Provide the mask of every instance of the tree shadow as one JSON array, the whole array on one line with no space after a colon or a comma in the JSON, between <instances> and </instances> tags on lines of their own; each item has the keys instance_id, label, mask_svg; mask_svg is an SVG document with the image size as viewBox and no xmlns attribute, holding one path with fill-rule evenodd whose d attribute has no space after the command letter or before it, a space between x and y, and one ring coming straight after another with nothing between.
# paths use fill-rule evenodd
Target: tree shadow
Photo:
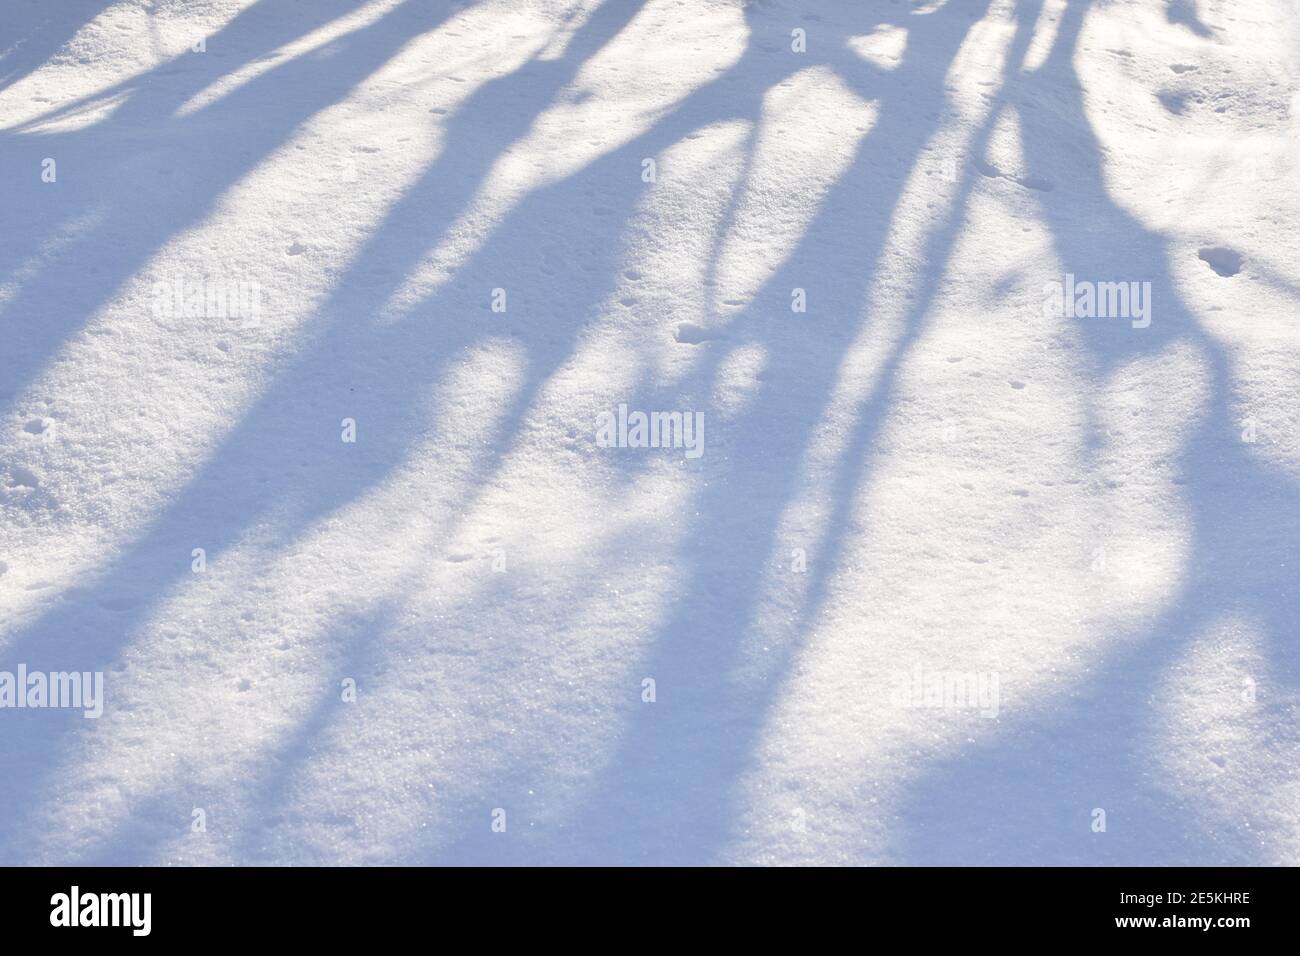
<instances>
[{"instance_id":1,"label":"tree shadow","mask_svg":"<svg viewBox=\"0 0 1300 956\"><path fill-rule=\"evenodd\" d=\"M1166 0L1166 17L1169 23L1183 26L1199 37L1208 38L1213 36L1213 32L1201 19L1197 9L1196 0Z\"/></svg>"},{"instance_id":2,"label":"tree shadow","mask_svg":"<svg viewBox=\"0 0 1300 956\"><path fill-rule=\"evenodd\" d=\"M726 429L725 448L764 450L727 459L692 503L698 517L680 547L688 584L626 680L657 679L660 704L628 706L622 735L587 795L556 828L520 841L492 841L485 811L545 769L539 761L488 774L449 813L451 831L406 851L415 861L675 863L715 860L735 832L741 784L766 720L848 545L850 509L872 470L873 449L894 402L896 373L922 331L958 234L977 170L965 163L950 207L929 226L923 252L930 276L904 312L903 330L856 412L854 429L835 470L828 538L811 558L808 592L767 656L759 685L735 682L773 555L782 552L781 519L799 491L799 465L828 409L845 348L828 348L809 334L851 342L881 269L891 216L943 113L946 72L979 11L948 4L917 24L900 67L879 72L845 56L836 36L824 60L776 56L787 22L746 7L751 41L736 64L655 119L650 128L571 175L526 194L451 278L393 323L357 322L397 293L486 182L492 165L537 119L526 98L547 107L641 7L608 1L577 29L561 58L533 61L483 84L448 121L446 147L388 213L317 312L296 356L245 414L185 489L100 576L23 628L6 650L40 669L102 669L117 663L160 596L187 578L190 548L204 546L214 567L251 527L270 527L286 543L388 479L430 429L417 399L478 342L513 339L526 351L525 373L463 487L485 486L499 472L531 409L617 283L620 232L644 198L638 165L711 123L736 119L759 123L764 92L805 66L828 62L853 90L881 104L879 118L787 257L680 386L639 385L627 399L635 407L672 407L675 395L706 394L729 347L756 343L769 349L773 365L749 408ZM1164 658L1138 650L1115 656L1062 712L1024 718L1027 740L997 740L926 768L909 794L900 854L909 861L1089 858L1070 834L1082 794L1094 769L1124 753L1122 738L1140 729L1150 682ZM1295 559L1295 519L1263 523L1244 498L1224 503L1225 486L1295 508L1294 491L1233 446L1226 357L1181 305L1143 335L1084 328L1090 360L1102 371L1186 335L1211 356L1215 402L1183 455L1198 549L1187 593L1141 647L1172 650L1205 615L1208 594L1265 616L1276 633L1296 619L1294 602L1266 600L1267 579L1241 581L1261 547L1278 560ZM295 60L274 68L207 109L234 121L284 83L319 83L309 103L203 182L204 208L178 190L156 225L143 231L119 210L73 252L120 244L108 275L87 280L75 314L92 313L158 249L286 137L295 123L341 96L429 23L429 5L411 2L348 36L347 56L319 64ZM1127 276L1130 261L1160 262L1167 246L1108 200L1094 138L1074 187L1044 194L1063 264L1080 275ZM265 756L236 845L248 861L291 852L274 813L338 716L332 686ZM20 772L6 790L0 836L6 859L21 856L22 831L79 728L26 721L27 732L0 738L0 762ZM1054 177L1060 137L1089 129L1070 55L1087 5L1070 2L1044 76L1064 77L1069 107L1060 125L1026 124L1025 152L1031 171ZM388 600L348 628L341 640L357 669L380 667L396 601ZM48 317L65 303L71 257L24 285L12 310ZM137 819L104 840L95 862L147 859L170 834ZM176 88L135 94L124 117L166 116L216 75ZM10 385L30 378L72 328L66 321L30 339ZM186 780L144 801L142 814L189 813ZM1018 64L1031 37L1039 4L1020 3L1008 63ZM522 284L510 311L484 324L488 290ZM1118 776L1133 794L1152 793L1137 755L1127 755ZM359 422L365 454L350 454L336 430L344 415ZM1079 189L1104 227L1093 241L1077 227ZM203 134L180 119L175 154L204 148ZM807 287L815 305L796 319L788 310L791 288ZM1166 820L1163 840L1199 838L1194 828ZM1159 302L1179 302L1171 279L1152 276ZM1001 109L994 107L972 143L981 154ZM1031 81L1021 77L998 94L1005 106ZM88 133L68 133L62 149L83 149ZM1026 817L1004 819L1009 798ZM450 512L471 513L468 493ZM564 266L547 276L547 252ZM1106 853L1129 860L1119 840ZM1275 660L1295 669L1280 643Z\"/></svg>"},{"instance_id":3,"label":"tree shadow","mask_svg":"<svg viewBox=\"0 0 1300 956\"><path fill-rule=\"evenodd\" d=\"M5 361L0 367L0 399L18 396L64 344L172 239L209 216L221 195L280 147L301 123L331 105L386 62L411 34L433 28L455 8L450 1L408 0L336 41L337 56L298 56L274 66L205 108L177 117L176 111L196 94L279 47L356 9L344 0L301 5L290 0L259 0L207 40L207 52L186 52L151 69L0 133L0 174L9 182L31 182L32 188L12 192L14 220L46 224L44 237L13 233L0 246L0 276L21 277L16 290L0 307L8 326ZM95 107L111 108L111 116L83 126L60 130L57 125ZM41 184L42 160L47 157L57 161L57 182ZM280 97L275 111L257 109L281 89L293 89L295 97ZM32 248L45 248L35 265L31 267Z\"/></svg>"},{"instance_id":4,"label":"tree shadow","mask_svg":"<svg viewBox=\"0 0 1300 956\"><path fill-rule=\"evenodd\" d=\"M133 798L120 826L82 851L76 865L109 866L128 864L169 865L177 861L160 856L177 850L198 851L181 862L205 859L202 850L207 849L218 859L227 856L240 865L276 865L286 858L274 852L279 836L275 829L286 819L299 796L294 773L320 755L329 731L365 720L366 691L378 678L381 637L391 624L398 604L386 600L365 617L335 624L319 645L330 649L317 668L322 677L309 713L266 754L256 759L260 771L225 788L204 783L191 773L175 775L162 787ZM339 814L311 840L319 857L321 845L363 843L362 822ZM203 810L203 831L192 830L194 809ZM344 700L343 678L352 679L353 699ZM186 847L182 841L210 841L214 847ZM328 857L313 861L313 866L329 862Z\"/></svg>"},{"instance_id":5,"label":"tree shadow","mask_svg":"<svg viewBox=\"0 0 1300 956\"><path fill-rule=\"evenodd\" d=\"M533 260L544 242L525 226L517 236L491 242L450 291L418 308L419 315L451 318L437 323L412 321L384 326L353 321L389 297L475 193L495 158L530 126L535 116L521 105L524 93L552 95L574 78L581 65L629 22L642 5L621 3L603 5L573 34L561 59L529 62L516 71L483 84L448 122L448 146L394 207L339 280L334 295L322 306L297 358L248 411L186 488L94 582L55 604L13 637L7 654L41 669L110 669L156 604L149 595L163 595L187 578L189 550L202 545L213 565L250 527L272 525L285 542L382 481L429 429L419 397L461 357L463 346L501 334L522 334L518 320L486 331L478 321L487 296L462 292L480 281L484 293L501 280L502 263ZM20 847L22 820L57 766L61 748L54 733L46 740L0 739L0 761L23 758L27 772L12 782L5 800L10 808L0 838ZM377 30L375 56L362 58L368 69L333 70L332 86L363 75L383 62L378 47L388 50L435 23L412 12L412 21L393 21L391 12L367 29ZM531 389L512 407L499 436L482 436L492 455L477 474L489 475L526 408ZM366 454L353 456L339 440L339 420L346 415L359 421ZM592 244L597 274L612 275L616 243ZM571 197L536 215L546 226L565 222ZM552 333L572 339L581 327L581 312ZM591 302L601 298L598 284L593 283ZM311 435L301 439L306 421Z\"/></svg>"},{"instance_id":6,"label":"tree shadow","mask_svg":"<svg viewBox=\"0 0 1300 956\"><path fill-rule=\"evenodd\" d=\"M51 150L114 171L127 167L137 145L114 128L153 124L167 129L167 155L179 166L191 155L213 155L209 124L237 123L282 84L310 89L293 110L279 111L276 124L264 123L206 164L203 172L161 195L150 191L154 215L142 222L130 201L140 183L130 177L107 185L93 176L60 180L54 202L29 198L30 206L19 205L15 218L36 221L54 217L73 222L106 197L113 197L102 224L61 248L58 261L44 264L4 306L4 314L24 317L0 368L0 395L13 395L66 339L172 237L207 214L219 195L278 146L301 121L333 103L380 66L413 34L434 28L456 5L409 0L340 40L349 55L325 60L302 56L273 67L200 113L206 122L172 117L177 106L242 64L356 7L342 0L311 5L311 10L288 15L289 0L260 0L208 40L208 55L189 54L93 97L128 97L111 119L68 133L44 135L27 144L22 133L0 133L6 173ZM216 458L206 480L196 481L92 582L51 598L49 606L7 642L7 656L45 670L109 670L133 632L146 618L157 596L188 573L183 557L209 529L221 529L212 544L217 548L235 539L246 526L226 518L261 514L267 506L266 472L283 464L261 444L239 445L247 433L260 434L265 423L255 418L233 436L235 454ZM13 774L5 787L0 846L23 846L22 822L33 799L58 765L62 741L85 729L49 721L27 721L28 732L0 736L0 762L25 771ZM3 264L13 275L22 256L15 237ZM300 486L290 471L280 500L292 499ZM236 51L243 59L232 63L222 51Z\"/></svg>"},{"instance_id":7,"label":"tree shadow","mask_svg":"<svg viewBox=\"0 0 1300 956\"><path fill-rule=\"evenodd\" d=\"M1300 557L1300 497L1294 483L1253 457L1233 413L1234 380L1226 348L1204 329L1178 290L1167 267L1152 275L1135 275L1135 263L1169 263L1178 246L1146 228L1114 202L1104 182L1101 147L1088 117L1075 64L1080 32L1092 2L1070 0L1045 66L1008 84L1002 107L1037 89L1054 91L1053 109L1024 112L1021 140L1029 173L1067 180L1039 200L1064 270L1086 280L1151 280L1155 316L1146 330L1111 320L1077 320L1085 353L1077 364L1092 371L1098 387L1118 366L1176 343L1189 343L1207 360L1210 394L1205 415L1193 426L1176 461L1186 515L1188 563L1177 591L1159 618L1116 641L1107 657L1067 693L1029 702L1027 711L1007 711L990 739L932 763L903 794L905 828L897 852L909 863L1001 865L1181 865L1259 862L1261 845L1246 819L1235 825L1206 819L1198 794L1157 766L1163 680L1199 632L1224 615L1244 615L1262 626L1270 674L1260 682L1272 689L1294 686L1300 674L1294 639L1300 593L1278 591L1275 569L1293 566ZM1071 165L1063 171L1061 143L1082 139L1087 147L1070 151ZM1107 832L1092 832L1094 807L1107 811ZM1241 688L1226 685L1221 692L1235 699Z\"/></svg>"},{"instance_id":8,"label":"tree shadow","mask_svg":"<svg viewBox=\"0 0 1300 956\"><path fill-rule=\"evenodd\" d=\"M0 51L0 91L20 81L46 63L73 37L109 4L104 0L66 0L58 6L57 15L48 12L40 21L32 22L30 10L20 12L18 4L10 5L0 12L0 35L5 45Z\"/></svg>"},{"instance_id":9,"label":"tree shadow","mask_svg":"<svg viewBox=\"0 0 1300 956\"><path fill-rule=\"evenodd\" d=\"M855 64L867 80L839 72L861 95L881 102L881 113L789 256L731 323L727 346L761 343L770 347L771 369L743 414L727 425L726 449L763 449L762 455L733 455L692 503L695 520L679 549L688 585L626 678L626 687L639 689L644 676L656 680L658 700L647 707L631 692L614 752L595 774L589 794L547 829L504 842L489 830L486 808L509 796L525 804L524 792L544 767L512 768L453 811L462 822L457 836L429 850L437 863L605 863L666 865L714 861L740 823L738 787L775 698L785 684L845 544L850 503L870 472L870 451L890 408L896 371L925 327L925 318L951 249L974 171L964 168L949 214L937 214L925 246L924 260L936 265L906 311L902 329L869 393L860 401L853 435L835 473L828 538L809 558L809 589L782 635L767 648L760 682L736 681L774 555L806 541L781 541L780 521L799 490L800 464L830 406L839 368L880 271L891 220L909 172L918 166L944 109L946 74L970 23L983 16L980 8L940 12L913 27L904 62L890 73ZM702 394L717 376L722 350L705 358L675 393ZM805 316L790 315L790 289L803 287L818 304ZM755 45L778 24L762 20L751 6L747 12ZM629 407L661 408L653 391L628 397ZM838 50L843 39L823 31L814 41ZM853 23L851 32L894 21L878 17ZM846 347L826 348L808 336L832 337ZM864 194L877 197L869 210L854 204ZM756 101L747 117L757 122L761 105ZM761 56L765 49L752 45L746 56Z\"/></svg>"},{"instance_id":10,"label":"tree shadow","mask_svg":"<svg viewBox=\"0 0 1300 956\"><path fill-rule=\"evenodd\" d=\"M42 666L96 666L113 661L150 606L145 600L105 628L102 603L147 581L152 590L183 579L195 528L212 529L204 542L212 561L276 502L279 533L289 539L313 518L342 505L387 475L422 428L414 414L397 414L422 382L436 381L461 346L485 334L471 326L414 333L409 322L393 328L356 327L343 318L390 295L428 246L425 237L448 224L482 178L481 169L525 128L527 118L512 105L520 94L543 85L552 95L574 76L579 65L621 29L635 8L611 4L601 8L577 34L559 63L537 64L485 85L452 120L448 149L396 207L341 280L335 298L321 309L315 341L239 424L203 472L98 583L27 629L11 650L33 658L39 640ZM652 129L557 186L537 191L525 199L459 273L465 277L412 312L417 316L465 313L479 297L464 289L487 289L498 282L502 264L534 265L557 223L571 224L572 210L603 184L637 182L616 196L605 186L601 199L616 206L605 231L630 218L641 197L640 183L627 175L640 161L712 122L739 116L757 122L764 91L809 63L775 56L777 46L747 50L738 65L656 121ZM700 504L713 518L687 543L701 568L731 566L724 580L707 572L658 641L652 665L678 680L683 700L709 695L722 685L743 634L717 599L744 609L755 597L763 569L758 557L766 550L796 476L789 467L773 491L762 468L739 470L727 483L728 490L707 494ZM771 339L783 359L775 375L787 383L808 345L771 315L788 304L784 287L815 267L822 230L851 235L859 217L846 202L883 164L901 184L911 161L896 157L900 142L918 153L929 132L909 122L912 109L931 106L936 120L946 57L941 54L884 81L879 74L867 83L850 78L870 98L909 94L909 83L925 79L932 99L913 98L883 118L869 151L825 202L830 224L812 227L790 260L761 290L747 319L760 330L744 334L754 341ZM793 424L774 450L777 460L792 464L826 404L839 354L815 349L820 355L816 376L796 393L769 386L733 441L757 440L775 415ZM332 415L290 480L249 486L305 419L322 418L316 407L332 397L368 427L367 457L342 464ZM571 350L585 311L596 308L614 284L591 282L578 316L549 334L564 336L553 361L535 361L480 474L491 474L537 392ZM820 290L828 311L857 312L872 276L859 266L879 253L887 230L887 202L861 232L862 249L840 248L838 265L854 279L852 290L833 286ZM682 622L699 613L715 633L709 653L718 671L701 681L690 676L700 662ZM582 250L586 272L608 279L615 273L614 243L597 238ZM479 174L460 174L450 190L443 164L459 162L466 150L479 158ZM737 109L730 76L752 80L755 73L768 78L751 91L746 107ZM674 748L677 733L630 741L616 765L644 745ZM736 769L747 741L738 737L721 767L726 775ZM741 720L760 715L764 703L738 699ZM525 335L513 315L493 330L495 334ZM38 791L43 772L26 775L24 804ZM711 380L721 356L711 355L695 378ZM954 52L963 35L959 30L939 43L940 51ZM404 369L374 368L402 349ZM751 491L764 502L757 512L737 505ZM720 528L739 535L731 545L719 541ZM506 116L501 125L485 124L484 116ZM845 338L844 322L828 334ZM439 210L430 230L429 206ZM609 779L620 786L617 768Z\"/></svg>"}]
</instances>

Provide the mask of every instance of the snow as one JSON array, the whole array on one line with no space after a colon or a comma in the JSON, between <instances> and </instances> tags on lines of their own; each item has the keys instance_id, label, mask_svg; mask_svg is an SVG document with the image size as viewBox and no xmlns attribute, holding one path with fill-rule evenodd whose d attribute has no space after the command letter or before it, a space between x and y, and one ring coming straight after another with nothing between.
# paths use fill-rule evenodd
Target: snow
<instances>
[{"instance_id":1,"label":"snow","mask_svg":"<svg viewBox=\"0 0 1300 956\"><path fill-rule=\"evenodd\" d=\"M104 711L0 705L0 864L1300 864L1300 256L1300 17L1287 0L696 0L116 0L7 0L0 14L0 698L4 671L104 673ZM704 451L597 441L599 423L618 409L703 416ZM1047 287L1149 282L1150 324L1044 307Z\"/></svg>"}]
</instances>

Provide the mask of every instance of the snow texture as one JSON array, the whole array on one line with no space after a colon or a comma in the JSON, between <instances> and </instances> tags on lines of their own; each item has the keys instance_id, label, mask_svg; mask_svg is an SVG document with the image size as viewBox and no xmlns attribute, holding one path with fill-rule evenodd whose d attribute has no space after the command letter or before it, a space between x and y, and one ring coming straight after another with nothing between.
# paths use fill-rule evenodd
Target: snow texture
<instances>
[{"instance_id":1,"label":"snow texture","mask_svg":"<svg viewBox=\"0 0 1300 956\"><path fill-rule=\"evenodd\" d=\"M1300 245L1300 10L1289 0L109 0L6 0L0 7L0 864L1300 864ZM24 672L103 674L103 716L40 704Z\"/></svg>"}]
</instances>

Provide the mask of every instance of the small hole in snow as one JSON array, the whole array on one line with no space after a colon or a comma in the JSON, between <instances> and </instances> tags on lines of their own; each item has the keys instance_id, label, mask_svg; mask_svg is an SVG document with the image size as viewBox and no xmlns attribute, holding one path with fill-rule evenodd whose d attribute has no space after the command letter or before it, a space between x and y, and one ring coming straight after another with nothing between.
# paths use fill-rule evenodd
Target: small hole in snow
<instances>
[{"instance_id":1,"label":"small hole in snow","mask_svg":"<svg viewBox=\"0 0 1300 956\"><path fill-rule=\"evenodd\" d=\"M1223 247L1203 247L1198 252L1198 257L1205 262L1221 277L1229 277L1234 276L1240 272L1244 260L1242 255L1230 249Z\"/></svg>"}]
</instances>

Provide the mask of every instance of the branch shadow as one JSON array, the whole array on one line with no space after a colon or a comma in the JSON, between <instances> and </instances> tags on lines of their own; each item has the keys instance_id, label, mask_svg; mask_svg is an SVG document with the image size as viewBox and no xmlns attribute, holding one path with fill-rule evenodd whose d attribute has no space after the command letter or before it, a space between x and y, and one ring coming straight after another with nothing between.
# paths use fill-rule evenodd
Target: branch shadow
<instances>
[{"instance_id":1,"label":"branch shadow","mask_svg":"<svg viewBox=\"0 0 1300 956\"><path fill-rule=\"evenodd\" d=\"M739 820L740 784L773 701L785 683L845 541L847 509L870 472L870 450L889 411L895 373L919 335L957 233L960 209L971 187L972 169L965 169L948 217L938 216L925 246L925 260L935 264L929 281L906 310L904 329L869 393L860 403L856 427L836 473L829 536L821 554L809 556L810 589L780 645L767 648L761 686L742 687L735 680L773 553L781 551L779 522L799 487L798 464L828 408L845 349L809 348L807 324L822 319L816 334L851 341L859 331L852 318L865 307L907 174L917 165L942 113L946 72L966 33L961 27L982 17L983 6L942 11L916 26L904 62L893 73L872 73L869 81L848 80L862 95L882 102L880 115L789 256L732 322L738 344L766 343L774 360L770 373L743 415L727 427L727 449L764 448L762 457L732 458L692 503L696 520L681 549L689 583L641 659L627 672L627 687L639 687L642 676L655 679L659 701L649 708L633 697L613 753L595 775L588 795L552 828L505 842L487 827L486 807L511 798L520 804L545 767L512 768L453 811L462 822L453 839L426 851L437 863L675 865L716 861ZM804 286L820 304L800 327L790 325L789 289ZM721 353L706 359L681 390L699 395L716 375ZM657 407L653 393L628 397L629 407ZM870 211L855 206L853 200L868 194L878 199ZM750 9L751 34L761 38L764 25ZM854 29L892 21L880 16ZM837 47L824 33L816 41Z\"/></svg>"},{"instance_id":2,"label":"branch shadow","mask_svg":"<svg viewBox=\"0 0 1300 956\"><path fill-rule=\"evenodd\" d=\"M355 9L344 0L310 4L306 11L291 0L258 0L208 40L207 53L186 52L149 70L13 129L0 131L0 173L9 183L31 182L33 188L12 192L14 221L46 224L44 238L15 232L0 241L0 275L22 276L15 293L0 305L9 336L0 370L0 400L14 398L27 388L59 349L172 239L208 216L221 195L281 146L301 123L342 98L356 84L383 65L410 33L433 28L455 8L449 0L409 0L336 41L337 57L298 56L274 66L211 105L181 117L175 111L200 91L280 46ZM74 116L78 110L119 100L108 117L76 129L52 132L41 127ZM57 161L58 181L42 185L39 178L44 156ZM276 111L257 110L281 88L294 89L295 98L280 97ZM29 262L33 247L48 249L33 270ZM220 135L222 129L237 129L238 136Z\"/></svg>"},{"instance_id":3,"label":"branch shadow","mask_svg":"<svg viewBox=\"0 0 1300 956\"><path fill-rule=\"evenodd\" d=\"M0 35L7 45L0 53L0 91L19 82L51 59L86 24L92 21L108 4L105 0L66 0L60 7L57 16L48 15L34 23L29 19L31 11L20 11L16 3L0 12Z\"/></svg>"},{"instance_id":4,"label":"branch shadow","mask_svg":"<svg viewBox=\"0 0 1300 956\"><path fill-rule=\"evenodd\" d=\"M419 316L450 316L457 321L379 326L351 321L388 297L472 196L496 157L536 119L520 105L524 93L553 95L638 12L642 4L616 3L600 7L571 38L563 59L535 62L482 85L449 121L448 147L395 206L340 279L333 297L319 308L315 327L296 359L247 412L185 489L92 584L74 591L14 636L7 654L41 669L111 670L156 603L149 596L163 594L189 575L187 557L200 536L214 572L224 551L256 524L271 525L285 541L381 482L430 428L415 398L457 361L463 347L493 334L522 335L520 321L485 332L480 324L462 320L481 311L480 297L462 293L474 281L488 281L485 291L500 281L501 263L534 258L544 242L525 227L521 237L490 242L455 287L417 309ZM34 801L60 764L60 733L0 739L0 761L25 770L9 783L0 845L22 846L22 821L36 808ZM542 374L512 406L498 437L485 436L492 453L478 475L488 475L502 454ZM386 50L433 23L412 11L413 20L390 22L391 12L369 29L387 26L374 42ZM362 423L366 455L350 455L339 441L338 421L345 414ZM615 243L593 246L601 275L612 275ZM567 208L555 208L537 216L547 226L566 221ZM553 334L572 340L582 326L578 315ZM592 301L599 301L602 289L593 283ZM315 423L304 440L303 421ZM335 66L333 83L344 82ZM291 772L292 758L279 771Z\"/></svg>"},{"instance_id":5,"label":"branch shadow","mask_svg":"<svg viewBox=\"0 0 1300 956\"><path fill-rule=\"evenodd\" d=\"M752 39L738 63L653 122L652 127L579 171L527 195L449 281L413 308L404 322L386 326L354 320L373 312L422 262L489 175L492 162L530 128L537 115L518 104L528 95L551 104L585 64L630 22L642 5L607 2L581 27L559 59L527 63L482 85L448 121L447 147L393 207L314 318L301 351L237 424L183 492L95 582L67 596L19 634L7 650L40 669L111 669L161 595L188 575L188 554L197 543L215 564L253 526L270 525L281 540L294 540L313 524L382 484L429 429L414 398L445 375L466 348L495 337L519 339L528 353L528 369L466 487L484 486L497 473L542 388L573 353L577 340L617 281L619 234L643 195L633 173L642 158L720 120L761 118L763 92L812 61L780 61L759 44L774 24L755 6L745 8ZM629 687L653 675L664 699L655 708L633 706L610 760L565 824L521 841L493 841L485 812L545 772L540 761L490 774L451 812L454 827L435 841L409 849L415 861L656 863L715 861L735 834L740 786L777 693L787 683L803 634L825 604L830 576L846 551L850 509L873 470L873 449L892 406L896 375L926 323L977 178L972 164L964 166L954 201L931 227L924 246L929 277L905 312L904 329L868 394L834 475L829 535L783 643L770 651L760 689L734 682L772 554L781 551L780 519L798 491L798 464L830 404L843 349L808 344L808 328L791 325L788 290L809 287L826 320L817 331L849 342L869 298L903 184L918 163L943 109L945 74L978 11L948 3L918 26L903 63L891 74L830 60L854 90L881 103L881 114L789 256L733 321L727 344L766 344L774 363L753 403L727 431L728 448L764 448L765 460L730 460L693 503L700 518L681 547L689 578L643 658L628 668ZM1165 658L1217 607L1242 607L1262 616L1275 636L1294 628L1298 598L1269 592L1270 578L1242 579L1263 552L1275 561L1295 561L1296 490L1232 444L1230 365L1180 300L1168 273L1151 276L1159 302L1176 303L1165 323L1126 337L1095 327L1084 330L1090 359L1103 373L1134 356L1187 336L1209 355L1214 385L1212 409L1183 451L1185 486L1198 549L1180 601L1132 651L1112 656L1076 698L1051 714L1027 714L997 739L924 769L906 801L900 854L910 862L1133 861L1133 844L1085 842L1092 776L1106 766L1119 795L1133 800L1174 858L1190 859L1205 835L1196 825L1165 818L1139 755L1126 749L1150 711L1146 695ZM1109 200L1094 136L1073 186L1043 198L1063 264L1080 275L1128 275L1129 263L1167 261L1168 246ZM347 67L290 61L210 108L233 120L283 83L320 83L305 116L344 94L413 32L430 28L428 6L409 1L349 38ZM197 221L223 189L272 151L292 122L263 137L204 185L202 211L178 193L161 223L141 234L120 208L77 252L126 240L107 275L89 280L76 312L89 314L187 223ZM240 821L239 851L248 860L274 861L289 850L274 810L293 789L293 775L318 756L316 744L338 719L331 687L291 734L260 759L251 801L258 818ZM22 826L59 766L76 724L45 725L0 739L0 762L15 772L4 793L0 860L21 856ZM1032 172L1048 174L1059 156L1060 136L1090 129L1071 59L1087 4L1070 1L1053 52L1039 76L1063 78L1067 106L1060 128L1037 119L1025 124L1025 156ZM540 275L544 249L568 257L559 274L531 280L523 305L488 327L477 321L501 276ZM171 834L138 819L107 837L93 859L101 864L148 859ZM394 611L391 601L348 628L342 642L358 669L375 670ZM47 319L66 302L67 269L60 267L23 287L16 308ZM706 353L689 381L675 390L644 384L628 401L665 408L679 390L707 394L725 350ZM24 360L0 386L30 379L72 327L66 321L27 340ZM137 94L130 109L163 116L207 83ZM1020 2L1008 63L1018 63L1031 38L1039 3ZM344 457L337 420L350 415L365 429L365 456ZM185 780L142 803L145 817L190 803ZM1278 669L1294 681L1298 662L1279 639L1271 647ZM1250 503L1272 500L1284 517L1263 522ZM1000 109L992 109L972 148L982 154ZM176 132L179 153L203 147L198 134ZM732 81L762 79L739 105ZM539 303L562 296L568 315L542 313ZM999 98L1010 103L1030 80L1011 80ZM64 148L83 148L88 134L64 134ZM1103 229L1078 228L1080 205ZM1072 814L1082 814L1084 838L1075 838ZM869 215L852 203L874 195Z\"/></svg>"},{"instance_id":6,"label":"branch shadow","mask_svg":"<svg viewBox=\"0 0 1300 956\"><path fill-rule=\"evenodd\" d=\"M1125 322L1078 320L1086 352L1079 364L1094 371L1097 384L1122 364L1177 342L1190 342L1207 358L1211 398L1179 454L1177 472L1189 525L1189 564L1168 608L1148 626L1130 634L1064 698L1053 696L1019 712L1006 712L991 739L931 764L907 790L899 854L910 863L929 865L1192 865L1259 863L1262 847L1245 819L1237 826L1205 819L1199 795L1154 768L1161 680L1197 634L1223 614L1243 614L1262 624L1274 687L1295 686L1300 674L1295 635L1300 613L1300 592L1277 590L1276 568L1293 567L1300 558L1300 495L1294 483L1252 457L1233 418L1233 371L1224 347L1203 329L1166 268L1152 275L1135 275L1135 263L1167 263L1177 247L1121 210L1106 189L1101 148L1088 117L1074 57L1091 0L1069 0L1049 59L1038 72L1018 77L1007 89L1010 97L1040 89L1054 98L1053 107L1023 114L1023 148L1030 173L1059 179L1062 142L1084 142L1073 151L1069 183L1040 199L1063 269L1082 278L1150 280L1156 311L1149 329L1133 329ZM1108 831L1092 833L1093 808L1106 810Z\"/></svg>"}]
</instances>

